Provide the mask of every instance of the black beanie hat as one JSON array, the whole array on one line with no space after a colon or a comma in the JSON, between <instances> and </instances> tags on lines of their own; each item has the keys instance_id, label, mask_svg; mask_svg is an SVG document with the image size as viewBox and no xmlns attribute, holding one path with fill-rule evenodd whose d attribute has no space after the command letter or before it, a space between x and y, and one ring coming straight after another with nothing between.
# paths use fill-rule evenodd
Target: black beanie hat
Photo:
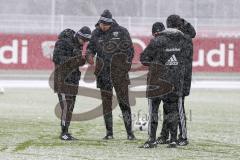
<instances>
[{"instance_id":1,"label":"black beanie hat","mask_svg":"<svg viewBox=\"0 0 240 160\"><path fill-rule=\"evenodd\" d=\"M163 23L159 22L155 22L152 26L152 34L154 34L154 33L163 31L165 28Z\"/></svg>"},{"instance_id":2,"label":"black beanie hat","mask_svg":"<svg viewBox=\"0 0 240 160\"><path fill-rule=\"evenodd\" d=\"M167 23L167 27L170 28L180 28L182 23L182 21L179 15L171 15L167 18L167 22L165 23Z\"/></svg>"},{"instance_id":3,"label":"black beanie hat","mask_svg":"<svg viewBox=\"0 0 240 160\"><path fill-rule=\"evenodd\" d=\"M89 27L85 26L83 27L77 32L76 32L75 36L78 37L79 36L81 38L86 39L84 40L89 40L91 37L91 31Z\"/></svg>"},{"instance_id":4,"label":"black beanie hat","mask_svg":"<svg viewBox=\"0 0 240 160\"><path fill-rule=\"evenodd\" d=\"M101 15L100 20L99 18L99 23L102 23L111 25L113 22L112 15L110 11L106 9L106 11L105 9Z\"/></svg>"}]
</instances>

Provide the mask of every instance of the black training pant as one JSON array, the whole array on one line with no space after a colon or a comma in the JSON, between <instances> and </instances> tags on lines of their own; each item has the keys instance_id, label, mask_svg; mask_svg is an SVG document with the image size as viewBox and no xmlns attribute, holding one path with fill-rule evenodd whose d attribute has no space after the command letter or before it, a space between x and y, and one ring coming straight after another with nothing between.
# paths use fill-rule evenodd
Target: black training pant
<instances>
[{"instance_id":1,"label":"black training pant","mask_svg":"<svg viewBox=\"0 0 240 160\"><path fill-rule=\"evenodd\" d=\"M69 95L62 93L58 93L58 96L62 112L61 115L61 120L62 132L68 132L68 128L69 128L72 116L72 114L74 107L75 103L76 95Z\"/></svg>"},{"instance_id":2,"label":"black training pant","mask_svg":"<svg viewBox=\"0 0 240 160\"><path fill-rule=\"evenodd\" d=\"M179 105L178 109L179 113L179 138L183 139L187 139L187 134L186 119L185 109L184 105L185 97L181 97L183 98L179 100Z\"/></svg>"},{"instance_id":3,"label":"black training pant","mask_svg":"<svg viewBox=\"0 0 240 160\"><path fill-rule=\"evenodd\" d=\"M179 97L173 94L169 94L166 96L153 98L149 98L149 113L150 117L149 122L149 129L148 133L151 139L156 139L156 134L158 123L158 113L160 102L163 101L163 108L164 114L163 127L165 127L168 129L164 129L164 133L161 135L167 139L168 133L170 133L171 137L170 141L176 141L177 137L178 116L178 101Z\"/></svg>"},{"instance_id":4,"label":"black training pant","mask_svg":"<svg viewBox=\"0 0 240 160\"><path fill-rule=\"evenodd\" d=\"M186 121L186 117L184 103L185 97L180 97L178 103L178 108L179 120L178 124L179 130L179 138L186 139L187 139L187 134ZM169 135L169 129L166 122L168 121L163 121L162 129L160 134L163 138L168 139ZM165 117L166 112L163 112L163 117Z\"/></svg>"},{"instance_id":5,"label":"black training pant","mask_svg":"<svg viewBox=\"0 0 240 160\"><path fill-rule=\"evenodd\" d=\"M114 87L115 89L119 105L122 112L124 122L126 130L128 135L131 134L132 134L132 125L131 110L129 102L128 89L128 85L120 85L122 86L115 85ZM112 101L113 91L112 89L106 90L101 89L101 94L103 109L104 119L106 127L107 135L113 135L113 127L112 108Z\"/></svg>"}]
</instances>

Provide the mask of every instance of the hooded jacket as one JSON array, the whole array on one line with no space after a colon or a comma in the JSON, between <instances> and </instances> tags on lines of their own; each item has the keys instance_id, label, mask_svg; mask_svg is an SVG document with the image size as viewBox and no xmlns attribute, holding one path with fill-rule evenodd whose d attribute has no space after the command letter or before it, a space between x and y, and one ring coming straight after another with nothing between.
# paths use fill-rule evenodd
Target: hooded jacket
<instances>
[{"instance_id":1,"label":"hooded jacket","mask_svg":"<svg viewBox=\"0 0 240 160\"><path fill-rule=\"evenodd\" d=\"M185 74L184 78L185 76L184 85L184 96L188 96L190 93L192 77L192 69L193 55L194 53L193 48L193 44L192 39L195 38L196 34L196 32L193 26L187 21L186 20L182 19L182 23L183 23L180 29L191 42L188 46L191 51L190 50L190 55L187 60L187 65Z\"/></svg>"},{"instance_id":2,"label":"hooded jacket","mask_svg":"<svg viewBox=\"0 0 240 160\"><path fill-rule=\"evenodd\" d=\"M56 69L60 66L62 66L72 58L77 57L81 57L82 53L82 48L83 46L79 44L77 40L74 36L76 32L70 29L66 29L60 33L58 37L58 39L55 44L53 55L53 61L55 65L54 80L54 90L59 93L63 92L62 87L63 89L63 85L71 84L69 85L75 85L77 91L77 86L79 83L80 78L81 74L78 68L72 70L66 75L65 76L65 72L69 70L70 65L65 65L59 69ZM65 84L62 84L60 80L62 79L66 80L65 81ZM74 91L74 94L76 94L76 91Z\"/></svg>"},{"instance_id":3,"label":"hooded jacket","mask_svg":"<svg viewBox=\"0 0 240 160\"><path fill-rule=\"evenodd\" d=\"M169 28L163 31L162 31L160 35L151 40L149 44L145 50L141 54L140 59L141 63L145 65L149 65L149 73L152 72L158 73L151 76L153 74L148 74L148 89L154 89L154 84L150 84L154 81L151 79L159 80L171 83L173 87L173 91L172 92L178 96L183 96L184 92L184 76L186 69L187 58L190 53L188 46L190 42L188 38L179 30L171 28Z\"/></svg>"}]
</instances>

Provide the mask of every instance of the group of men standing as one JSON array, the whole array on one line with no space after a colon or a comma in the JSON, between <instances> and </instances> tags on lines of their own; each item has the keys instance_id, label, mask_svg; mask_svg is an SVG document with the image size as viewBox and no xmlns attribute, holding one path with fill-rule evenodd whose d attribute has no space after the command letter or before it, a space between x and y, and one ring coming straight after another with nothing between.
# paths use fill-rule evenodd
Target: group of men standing
<instances>
[{"instance_id":1,"label":"group of men standing","mask_svg":"<svg viewBox=\"0 0 240 160\"><path fill-rule=\"evenodd\" d=\"M76 140L68 131L71 119L81 73L78 68L75 69L69 73L65 73L68 69L69 65L62 65L72 59L77 59L78 66L82 66L86 62L91 65L95 65L95 75L97 79L97 86L100 90L102 101L104 121L106 128L106 134L103 139L108 140L113 138L113 128L112 107L113 87L115 90L119 105L121 109L128 140L134 140L136 139L133 133L132 128L131 108L129 103L128 88L130 81L128 73L131 68L132 60L134 56L134 50L131 38L127 29L119 25L116 21L109 10L104 10L92 33L88 27L81 28L78 32L68 29L61 32L55 45L53 56L53 62L55 63L54 84L54 89L57 93L62 111L61 120L62 131L60 137L63 140ZM146 48L141 54L140 60L142 64L149 67L149 71L147 83L148 87L147 91L151 92L160 88L167 88L165 92L154 92L154 94L148 94L149 110L150 119L149 126L149 139L140 147L147 148L152 148L157 146L157 144L169 144L168 147L176 147L177 145L188 145L187 135L185 109L184 111L184 97L189 95L191 83L193 47L192 40L195 36L195 31L192 25L177 15L170 15L167 20L167 30L161 22L157 22L153 24L152 31L154 37ZM164 114L163 129L162 127L161 136L156 139L156 133L158 122L158 109L161 101L163 102ZM83 43L89 41L85 58L82 54ZM177 138L178 125L180 132L178 140ZM94 63L94 57L96 57L96 61ZM68 89L71 84L71 90Z\"/></svg>"},{"instance_id":2,"label":"group of men standing","mask_svg":"<svg viewBox=\"0 0 240 160\"><path fill-rule=\"evenodd\" d=\"M152 33L154 37L146 48L142 53L140 59L141 63L146 66L149 66L148 83L148 90L150 91L160 87L168 86L170 90L168 90L164 93L149 96L148 98L150 119L149 124L149 138L142 147L147 148L151 148L156 147L157 144L169 144L168 147L176 147L177 144L183 146L188 144L187 136L186 119L184 104L185 96L189 96L191 85L192 70L193 50L192 38L195 38L196 33L192 25L177 15L170 15L167 19L167 30L162 23L158 22L154 23L152 29ZM160 136L156 139L156 134L158 123L158 111L161 100L163 103L163 123ZM180 134L177 140L178 125ZM170 86L165 84L166 82L170 83ZM158 85L156 85L156 81L159 81Z\"/></svg>"}]
</instances>

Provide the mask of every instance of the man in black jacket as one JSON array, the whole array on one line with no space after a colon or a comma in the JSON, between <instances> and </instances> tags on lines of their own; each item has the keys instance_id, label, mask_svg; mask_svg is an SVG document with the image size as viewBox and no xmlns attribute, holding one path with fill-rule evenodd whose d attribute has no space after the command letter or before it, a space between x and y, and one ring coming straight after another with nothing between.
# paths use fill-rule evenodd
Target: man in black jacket
<instances>
[{"instance_id":1,"label":"man in black jacket","mask_svg":"<svg viewBox=\"0 0 240 160\"><path fill-rule=\"evenodd\" d=\"M94 73L97 78L97 87L100 88L102 100L104 119L106 127L106 136L103 138L107 140L113 138L113 129L112 110L112 106L113 86L115 90L122 113L125 126L127 133L127 139L132 140L136 139L132 131L132 127L131 110L129 102L128 90L128 86L130 83L128 73L130 69L134 53L133 44L127 29L117 24L117 23L112 17L112 13L108 10L104 10L97 24L95 29L92 34L92 37L88 45L86 59L89 64L94 64L93 58L96 54L96 62L95 73Z\"/></svg>"},{"instance_id":2,"label":"man in black jacket","mask_svg":"<svg viewBox=\"0 0 240 160\"><path fill-rule=\"evenodd\" d=\"M179 134L178 139L177 141L178 145L183 146L188 144L186 123L185 107L184 106L185 96L188 96L190 92L192 75L192 71L193 51L193 47L192 38L194 38L196 34L194 27L188 22L179 16L177 15L172 15L168 17L173 21L179 21L181 26L177 28L184 33L184 35L188 40L187 47L186 45L187 50L185 52L186 57L185 60L184 82L183 85L183 94L181 99L180 102L178 110L179 112ZM162 129L160 135L161 136L156 139L157 144L164 144L168 143L169 131L166 121L163 121ZM165 113L163 111L163 117L165 117Z\"/></svg>"},{"instance_id":3,"label":"man in black jacket","mask_svg":"<svg viewBox=\"0 0 240 160\"><path fill-rule=\"evenodd\" d=\"M178 29L180 26L181 21L173 21L168 18L167 23L168 29L161 32L159 36L154 38L143 52L141 56L141 62L145 65L150 63L149 72L156 72L153 77L148 77L148 89L153 90L152 86L155 85L150 83L152 78L168 82L172 85L173 89L168 93L164 95L154 96L156 97L150 97L149 103L150 107L149 138L142 147L147 148L151 148L156 147L156 135L158 116L158 108L161 101L165 102L163 106L164 110L164 122L169 130L170 136L171 138L168 147L176 147L177 141L178 112L178 105L181 98L183 94L183 88L185 60L187 55L188 45L188 41L182 32ZM165 136L169 136L167 131Z\"/></svg>"},{"instance_id":4,"label":"man in black jacket","mask_svg":"<svg viewBox=\"0 0 240 160\"><path fill-rule=\"evenodd\" d=\"M69 128L76 97L78 91L78 87L81 74L78 68L71 69L71 65L67 64L71 59L76 58L76 62L80 62L78 66L85 65L85 60L82 56L82 52L83 44L90 39L91 35L91 30L86 26L81 28L78 32L76 32L70 29L66 29L59 34L58 39L55 44L53 55L53 61L55 65L54 78L54 90L58 95L60 105L62 110L61 117L61 132L60 139L65 140L77 140L68 132L68 128Z\"/></svg>"},{"instance_id":5,"label":"man in black jacket","mask_svg":"<svg viewBox=\"0 0 240 160\"><path fill-rule=\"evenodd\" d=\"M152 26L152 32L153 40L152 38L149 44L143 52L141 53L140 60L143 65L149 67L153 62L154 64L154 59L156 58L155 51L156 53L156 49L154 44L156 44L156 40L161 34L165 29L164 24L160 22L155 22ZM158 114L159 106L161 101L160 99L156 99L156 100L159 104L154 105L154 107L152 107L153 105L153 100L152 98L148 98L149 111L150 119L151 119L149 122L148 134L150 138L149 139L142 147L145 148L151 148L156 147L157 143L155 142L156 136L152 135L155 133L156 135L156 132L155 131L151 132L152 129L150 128L155 128L153 129L157 130L158 122ZM148 76L147 78L148 80L150 79L150 75L148 72ZM151 87L148 87L148 91L150 88ZM150 73L150 70L149 71Z\"/></svg>"}]
</instances>

